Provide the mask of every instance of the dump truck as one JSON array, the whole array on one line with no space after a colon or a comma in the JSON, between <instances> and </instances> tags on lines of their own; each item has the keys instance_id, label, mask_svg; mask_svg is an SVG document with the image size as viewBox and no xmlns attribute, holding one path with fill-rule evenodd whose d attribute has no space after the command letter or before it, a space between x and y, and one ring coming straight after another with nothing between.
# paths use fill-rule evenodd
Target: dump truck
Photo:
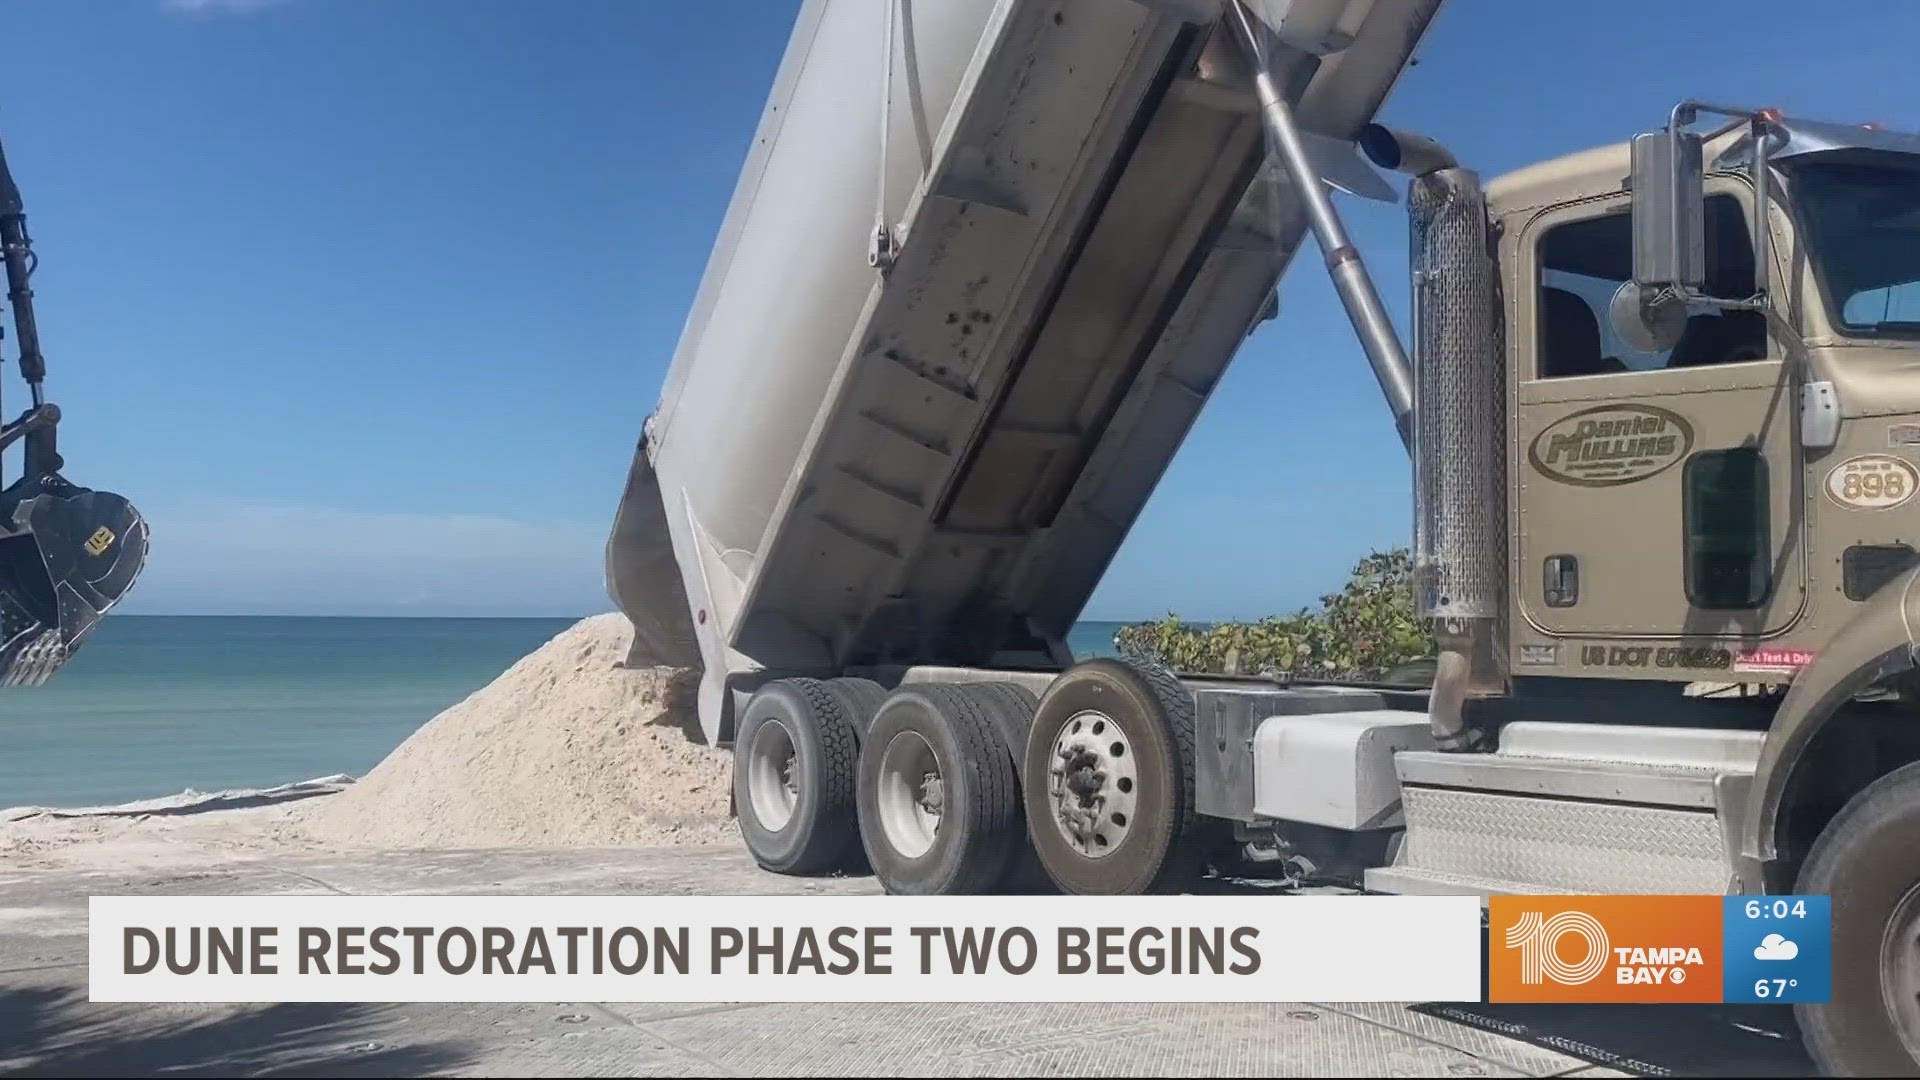
<instances>
[{"instance_id":1,"label":"dump truck","mask_svg":"<svg viewBox=\"0 0 1920 1080\"><path fill-rule=\"evenodd\" d=\"M864 862L890 893L1181 891L1207 869L1252 859L1298 881L1383 893L1820 895L1832 898L1831 1002L1795 1006L1811 1052L1829 1073L1920 1070L1920 588L1920 306L1920 137L1740 105L1683 101L1651 132L1484 182L1432 137L1380 127L1376 116L1440 9L1435 0L806 0L659 398L644 427L608 545L609 590L636 626L631 663L696 670L700 730L734 751L736 808L746 847L769 870L807 874ZM1440 642L1430 686L1363 685L1196 675L1129 659L1074 657L1066 635L1235 353L1279 312L1276 284L1311 232L1411 457L1416 606ZM1400 199L1411 232L1410 346L1403 344L1338 210L1345 197Z\"/></svg>"}]
</instances>

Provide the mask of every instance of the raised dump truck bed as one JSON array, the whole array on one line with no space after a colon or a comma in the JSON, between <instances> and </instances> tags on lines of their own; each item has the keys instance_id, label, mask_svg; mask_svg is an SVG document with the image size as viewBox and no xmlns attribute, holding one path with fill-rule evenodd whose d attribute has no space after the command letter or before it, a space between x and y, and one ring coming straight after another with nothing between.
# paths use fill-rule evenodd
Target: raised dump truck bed
<instances>
[{"instance_id":1,"label":"raised dump truck bed","mask_svg":"<svg viewBox=\"0 0 1920 1080\"><path fill-rule=\"evenodd\" d=\"M1057 667L1069 659L1063 640L1247 332L1272 308L1275 283L1305 232L1297 201L1269 170L1250 71L1210 0L949 0L876 5L867 0L807 0L624 498L608 560L614 593L640 628L635 659L685 663L676 651L696 643L707 674L699 710L709 738L728 738L730 695L753 675L833 674L870 665ZM1330 176L1358 170L1350 140L1374 117L1439 1L1268 3L1275 69Z\"/></svg>"}]
</instances>

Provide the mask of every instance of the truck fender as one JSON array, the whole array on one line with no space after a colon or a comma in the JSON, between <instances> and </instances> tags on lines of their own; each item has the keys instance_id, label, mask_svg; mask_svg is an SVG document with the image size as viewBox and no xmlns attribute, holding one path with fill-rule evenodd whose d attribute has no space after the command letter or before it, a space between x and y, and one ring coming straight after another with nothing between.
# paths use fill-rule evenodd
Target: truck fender
<instances>
[{"instance_id":1,"label":"truck fender","mask_svg":"<svg viewBox=\"0 0 1920 1080\"><path fill-rule=\"evenodd\" d=\"M1770 725L1749 792L1740 851L1751 873L1743 873L1749 887L1790 887L1791 883L1774 880L1780 871L1779 829L1790 779L1815 736L1856 695L1890 677L1920 666L1914 630L1920 626L1920 568L1908 571L1876 592L1856 615L1836 633L1816 659L1798 672Z\"/></svg>"}]
</instances>

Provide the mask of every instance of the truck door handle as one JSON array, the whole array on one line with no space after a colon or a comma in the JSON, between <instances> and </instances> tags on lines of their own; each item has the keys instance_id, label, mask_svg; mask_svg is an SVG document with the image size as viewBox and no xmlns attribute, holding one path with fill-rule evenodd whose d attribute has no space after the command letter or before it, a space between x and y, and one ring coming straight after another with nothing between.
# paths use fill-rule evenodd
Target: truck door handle
<instances>
[{"instance_id":1,"label":"truck door handle","mask_svg":"<svg viewBox=\"0 0 1920 1080\"><path fill-rule=\"evenodd\" d=\"M1569 554L1555 554L1547 557L1544 562L1543 589L1546 605L1555 608L1571 607L1578 603L1580 587L1578 558Z\"/></svg>"}]
</instances>

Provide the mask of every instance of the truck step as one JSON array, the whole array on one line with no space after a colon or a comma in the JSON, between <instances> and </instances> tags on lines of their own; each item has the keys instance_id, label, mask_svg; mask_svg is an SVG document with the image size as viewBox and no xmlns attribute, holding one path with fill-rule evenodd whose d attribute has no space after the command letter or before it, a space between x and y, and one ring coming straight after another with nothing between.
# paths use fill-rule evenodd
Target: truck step
<instances>
[{"instance_id":1,"label":"truck step","mask_svg":"<svg viewBox=\"0 0 1920 1080\"><path fill-rule=\"evenodd\" d=\"M1367 891L1399 895L1474 895L1478 896L1551 894L1564 891L1541 885L1467 876L1395 865L1370 869L1365 872L1364 885Z\"/></svg>"},{"instance_id":2,"label":"truck step","mask_svg":"<svg viewBox=\"0 0 1920 1080\"><path fill-rule=\"evenodd\" d=\"M1512 883L1517 891L1597 893L1724 893L1732 877L1721 823L1713 809L1686 809L1670 806L1532 796L1495 791L1409 785L1402 790L1407 831L1395 869L1459 879Z\"/></svg>"},{"instance_id":3,"label":"truck step","mask_svg":"<svg viewBox=\"0 0 1920 1080\"><path fill-rule=\"evenodd\" d=\"M1626 764L1685 767L1734 772L1753 772L1767 737L1763 730L1535 721L1523 721L1506 725L1499 734L1499 753L1504 756Z\"/></svg>"},{"instance_id":4,"label":"truck step","mask_svg":"<svg viewBox=\"0 0 1920 1080\"><path fill-rule=\"evenodd\" d=\"M1565 759L1494 754L1465 754L1424 751L1399 753L1394 761L1402 785L1483 791L1564 799L1594 800L1704 810L1714 810L1717 770L1687 765Z\"/></svg>"}]
</instances>

